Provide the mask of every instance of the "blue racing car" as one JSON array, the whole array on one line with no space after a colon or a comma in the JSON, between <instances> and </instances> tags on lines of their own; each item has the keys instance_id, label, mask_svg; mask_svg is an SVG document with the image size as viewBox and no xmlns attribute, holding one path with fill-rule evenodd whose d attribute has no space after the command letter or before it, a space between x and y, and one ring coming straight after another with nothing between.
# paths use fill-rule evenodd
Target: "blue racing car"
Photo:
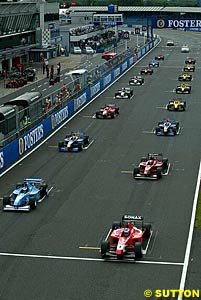
<instances>
[{"instance_id":1,"label":"blue racing car","mask_svg":"<svg viewBox=\"0 0 201 300\"><path fill-rule=\"evenodd\" d=\"M159 136L174 136L178 134L179 130L179 122L175 122L175 120L173 119L164 119L163 121L159 122L157 127L155 129L154 133Z\"/></svg>"},{"instance_id":2,"label":"blue racing car","mask_svg":"<svg viewBox=\"0 0 201 300\"><path fill-rule=\"evenodd\" d=\"M149 67L159 67L159 62L157 60L153 59L149 62Z\"/></svg>"},{"instance_id":3,"label":"blue racing car","mask_svg":"<svg viewBox=\"0 0 201 300\"><path fill-rule=\"evenodd\" d=\"M46 183L41 179L35 178L26 178L23 183L18 183L17 182L16 187L12 193L8 196L4 196L3 199L3 210L6 211L29 211L36 208L38 202L44 199L44 198L48 193L48 187Z\"/></svg>"},{"instance_id":4,"label":"blue racing car","mask_svg":"<svg viewBox=\"0 0 201 300\"><path fill-rule=\"evenodd\" d=\"M59 151L62 152L76 152L84 150L82 149L87 149L93 141L90 142L89 137L82 131L75 132L73 131L72 130L71 134L67 135L62 142L59 142L58 147Z\"/></svg>"}]
</instances>

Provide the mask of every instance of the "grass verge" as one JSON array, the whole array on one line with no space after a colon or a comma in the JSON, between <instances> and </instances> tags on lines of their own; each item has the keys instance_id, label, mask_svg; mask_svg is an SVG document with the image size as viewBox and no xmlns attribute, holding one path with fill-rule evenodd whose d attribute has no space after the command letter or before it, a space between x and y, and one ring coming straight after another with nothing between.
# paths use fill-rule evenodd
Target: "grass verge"
<instances>
[{"instance_id":1,"label":"grass verge","mask_svg":"<svg viewBox=\"0 0 201 300\"><path fill-rule=\"evenodd\" d=\"M201 228L201 189L199 192L197 207L196 213L195 228Z\"/></svg>"}]
</instances>

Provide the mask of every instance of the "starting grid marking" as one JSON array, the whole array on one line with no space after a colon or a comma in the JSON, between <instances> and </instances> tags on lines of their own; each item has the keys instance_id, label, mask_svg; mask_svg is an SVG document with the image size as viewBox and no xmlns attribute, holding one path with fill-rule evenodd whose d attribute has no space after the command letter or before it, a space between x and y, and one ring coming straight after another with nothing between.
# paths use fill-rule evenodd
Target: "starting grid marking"
<instances>
[{"instance_id":1,"label":"starting grid marking","mask_svg":"<svg viewBox=\"0 0 201 300\"><path fill-rule=\"evenodd\" d=\"M99 258L78 257L68 256L62 256L46 255L28 254L12 253L8 253L0 252L0 256L10 257L23 258L30 258L45 259L64 260L84 261L97 262L107 262L106 260ZM179 266L183 266L184 264L183 262L157 261L144 261L146 260L137 261L129 259L126 260L122 260L121 262L119 259L118 262L122 263L128 263L145 264L166 265ZM113 259L110 259L110 261L118 261L114 259Z\"/></svg>"}]
</instances>

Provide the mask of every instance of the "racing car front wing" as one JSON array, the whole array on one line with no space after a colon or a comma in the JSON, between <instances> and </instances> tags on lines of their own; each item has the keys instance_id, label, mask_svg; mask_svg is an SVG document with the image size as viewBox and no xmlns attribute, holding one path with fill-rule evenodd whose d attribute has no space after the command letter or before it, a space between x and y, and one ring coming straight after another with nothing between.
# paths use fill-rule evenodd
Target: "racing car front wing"
<instances>
[{"instance_id":1,"label":"racing car front wing","mask_svg":"<svg viewBox=\"0 0 201 300\"><path fill-rule=\"evenodd\" d=\"M158 180L158 178L157 174L151 174L147 175L139 173L137 174L135 174L134 179L141 179L154 180Z\"/></svg>"},{"instance_id":2,"label":"racing car front wing","mask_svg":"<svg viewBox=\"0 0 201 300\"><path fill-rule=\"evenodd\" d=\"M6 205L3 207L3 211L24 211L29 212L31 210L30 205L18 206Z\"/></svg>"}]
</instances>

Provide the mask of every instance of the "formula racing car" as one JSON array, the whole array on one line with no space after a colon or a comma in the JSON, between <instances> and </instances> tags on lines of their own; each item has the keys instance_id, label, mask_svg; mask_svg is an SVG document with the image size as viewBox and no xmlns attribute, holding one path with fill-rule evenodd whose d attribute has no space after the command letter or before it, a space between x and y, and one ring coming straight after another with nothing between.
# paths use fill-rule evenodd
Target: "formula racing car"
<instances>
[{"instance_id":1,"label":"formula racing car","mask_svg":"<svg viewBox=\"0 0 201 300\"><path fill-rule=\"evenodd\" d=\"M183 70L185 71L183 72L194 72L195 70L195 66L192 64L187 64L188 65L185 65Z\"/></svg>"},{"instance_id":2,"label":"formula racing car","mask_svg":"<svg viewBox=\"0 0 201 300\"><path fill-rule=\"evenodd\" d=\"M41 201L48 193L48 187L44 180L36 178L26 178L23 183L18 183L17 182L16 187L12 193L8 196L4 196L3 199L3 211L30 211L31 209L35 209L37 205L37 202Z\"/></svg>"},{"instance_id":3,"label":"formula racing car","mask_svg":"<svg viewBox=\"0 0 201 300\"><path fill-rule=\"evenodd\" d=\"M100 108L100 110L96 112L96 118L104 118L104 119L108 118L112 119L113 118L117 115L119 114L119 107L118 107L114 104L106 104L104 107Z\"/></svg>"},{"instance_id":4,"label":"formula racing car","mask_svg":"<svg viewBox=\"0 0 201 300\"><path fill-rule=\"evenodd\" d=\"M149 67L159 67L159 62L154 59L152 59L149 63Z\"/></svg>"},{"instance_id":5,"label":"formula racing car","mask_svg":"<svg viewBox=\"0 0 201 300\"><path fill-rule=\"evenodd\" d=\"M181 53L189 53L190 49L188 45L183 45L181 48Z\"/></svg>"},{"instance_id":6,"label":"formula racing car","mask_svg":"<svg viewBox=\"0 0 201 300\"><path fill-rule=\"evenodd\" d=\"M166 110L173 111L185 111L186 105L186 101L181 100L183 99L177 98L175 99L170 100L166 107L168 109Z\"/></svg>"},{"instance_id":7,"label":"formula racing car","mask_svg":"<svg viewBox=\"0 0 201 300\"><path fill-rule=\"evenodd\" d=\"M58 146L59 152L76 152L84 150L82 149L87 149L88 147L93 141L90 142L89 137L90 136L84 135L86 134L82 131L77 131L79 132L73 131L71 133L66 136L62 142L59 142Z\"/></svg>"},{"instance_id":8,"label":"formula racing car","mask_svg":"<svg viewBox=\"0 0 201 300\"><path fill-rule=\"evenodd\" d=\"M181 81L191 81L192 79L192 75L187 73L183 73L179 75L178 80Z\"/></svg>"},{"instance_id":9,"label":"formula racing car","mask_svg":"<svg viewBox=\"0 0 201 300\"><path fill-rule=\"evenodd\" d=\"M190 94L191 90L191 86L189 84L185 83L181 83L180 85L177 85L176 89L176 93L179 94Z\"/></svg>"},{"instance_id":10,"label":"formula racing car","mask_svg":"<svg viewBox=\"0 0 201 300\"><path fill-rule=\"evenodd\" d=\"M115 98L120 99L127 99L132 97L133 95L133 90L130 89L130 88L124 87L126 88L123 88L119 90L117 90L119 91L115 93Z\"/></svg>"},{"instance_id":11,"label":"formula racing car","mask_svg":"<svg viewBox=\"0 0 201 300\"><path fill-rule=\"evenodd\" d=\"M178 134L180 128L179 127L179 122L177 122L173 119L168 119L166 118L162 121L158 122L158 126L155 129L154 133L158 136L174 136Z\"/></svg>"},{"instance_id":12,"label":"formula racing car","mask_svg":"<svg viewBox=\"0 0 201 300\"><path fill-rule=\"evenodd\" d=\"M133 178L136 179L147 179L156 180L162 178L162 175L164 175L167 173L168 169L168 160L167 158L163 158L162 154L158 153L148 153L148 155L147 156L142 158L140 163L138 167L134 167L133 174Z\"/></svg>"},{"instance_id":13,"label":"formula racing car","mask_svg":"<svg viewBox=\"0 0 201 300\"><path fill-rule=\"evenodd\" d=\"M172 40L168 40L166 44L166 46L174 46L174 42Z\"/></svg>"},{"instance_id":14,"label":"formula racing car","mask_svg":"<svg viewBox=\"0 0 201 300\"><path fill-rule=\"evenodd\" d=\"M146 68L142 68L140 72L141 76L143 74L148 75L152 75L153 73L153 69L149 67L144 67Z\"/></svg>"},{"instance_id":15,"label":"formula racing car","mask_svg":"<svg viewBox=\"0 0 201 300\"><path fill-rule=\"evenodd\" d=\"M195 59L191 57L187 57L185 61L185 64L195 64L196 63L196 59Z\"/></svg>"},{"instance_id":16,"label":"formula racing car","mask_svg":"<svg viewBox=\"0 0 201 300\"><path fill-rule=\"evenodd\" d=\"M144 83L144 78L141 76L133 76L129 81L129 85L136 85L137 86L145 84Z\"/></svg>"},{"instance_id":17,"label":"formula racing car","mask_svg":"<svg viewBox=\"0 0 201 300\"><path fill-rule=\"evenodd\" d=\"M109 240L104 240L101 244L101 257L105 259L114 258L118 260L127 259L134 259L136 260L142 258L143 252L142 246L150 239L152 231L151 230L151 224L144 224L142 216L125 215L122 217L122 221L114 221L112 224L112 230L108 239Z\"/></svg>"},{"instance_id":18,"label":"formula racing car","mask_svg":"<svg viewBox=\"0 0 201 300\"><path fill-rule=\"evenodd\" d=\"M155 60L164 60L164 55L160 54L156 56L155 55Z\"/></svg>"}]
</instances>

